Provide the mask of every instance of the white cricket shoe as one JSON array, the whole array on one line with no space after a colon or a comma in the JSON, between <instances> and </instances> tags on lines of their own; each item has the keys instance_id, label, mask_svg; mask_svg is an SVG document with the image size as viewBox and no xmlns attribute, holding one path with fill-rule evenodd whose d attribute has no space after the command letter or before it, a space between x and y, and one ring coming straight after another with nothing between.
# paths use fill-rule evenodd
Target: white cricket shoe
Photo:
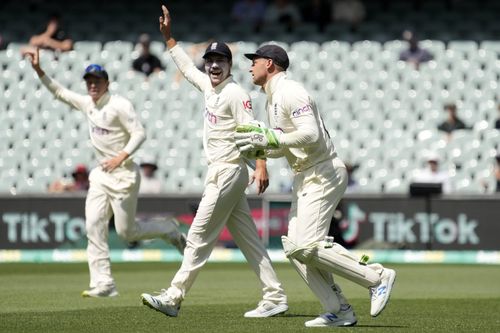
<instances>
[{"instance_id":1,"label":"white cricket shoe","mask_svg":"<svg viewBox=\"0 0 500 333\"><path fill-rule=\"evenodd\" d=\"M289 309L287 303L279 303L277 304L267 300L263 300L259 302L259 303L256 309L249 311L244 314L244 317L249 318L261 318L274 316L285 312Z\"/></svg>"},{"instance_id":2,"label":"white cricket shoe","mask_svg":"<svg viewBox=\"0 0 500 333\"><path fill-rule=\"evenodd\" d=\"M178 313L180 309L180 302L178 303L168 296L166 290L162 290L160 295L155 296L145 293L141 294L142 303L150 308L163 313L168 316L173 317L177 317Z\"/></svg>"},{"instance_id":3,"label":"white cricket shoe","mask_svg":"<svg viewBox=\"0 0 500 333\"><path fill-rule=\"evenodd\" d=\"M350 305L345 305L347 306L342 306L341 310L337 313L326 313L322 314L318 317L312 320L305 322L305 327L332 327L353 326L357 324L357 319L353 310Z\"/></svg>"},{"instance_id":4,"label":"white cricket shoe","mask_svg":"<svg viewBox=\"0 0 500 333\"><path fill-rule=\"evenodd\" d=\"M119 294L115 286L113 285L110 285L106 286L99 286L92 288L88 290L85 290L81 293L82 297L112 297L119 296Z\"/></svg>"},{"instance_id":5,"label":"white cricket shoe","mask_svg":"<svg viewBox=\"0 0 500 333\"><path fill-rule=\"evenodd\" d=\"M371 299L371 310L370 312L371 316L375 317L380 314L385 307L390 297L393 285L395 281L396 276L396 272L391 269L384 268L381 275L381 282L376 286L369 288L369 291Z\"/></svg>"}]
</instances>

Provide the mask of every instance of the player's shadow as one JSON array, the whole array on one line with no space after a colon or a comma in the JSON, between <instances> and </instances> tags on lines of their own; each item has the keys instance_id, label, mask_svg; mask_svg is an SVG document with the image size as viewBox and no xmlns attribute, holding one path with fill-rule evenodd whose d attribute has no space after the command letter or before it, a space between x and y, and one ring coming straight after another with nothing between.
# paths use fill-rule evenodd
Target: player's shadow
<instances>
[{"instance_id":1,"label":"player's shadow","mask_svg":"<svg viewBox=\"0 0 500 333\"><path fill-rule=\"evenodd\" d=\"M409 326L403 325L378 325L374 324L372 325L362 324L358 324L352 327L381 328L394 329L409 328ZM285 313L287 314L282 314L274 317L286 317L290 318L297 317L301 317L313 319L317 317L317 315L315 314L303 314Z\"/></svg>"},{"instance_id":2,"label":"player's shadow","mask_svg":"<svg viewBox=\"0 0 500 333\"><path fill-rule=\"evenodd\" d=\"M374 325L358 324L354 327L376 328L380 328L395 329L408 328L411 326L403 325Z\"/></svg>"},{"instance_id":3,"label":"player's shadow","mask_svg":"<svg viewBox=\"0 0 500 333\"><path fill-rule=\"evenodd\" d=\"M316 315L302 314L286 313L284 314L279 315L279 317L309 317L313 319L318 316Z\"/></svg>"}]
</instances>

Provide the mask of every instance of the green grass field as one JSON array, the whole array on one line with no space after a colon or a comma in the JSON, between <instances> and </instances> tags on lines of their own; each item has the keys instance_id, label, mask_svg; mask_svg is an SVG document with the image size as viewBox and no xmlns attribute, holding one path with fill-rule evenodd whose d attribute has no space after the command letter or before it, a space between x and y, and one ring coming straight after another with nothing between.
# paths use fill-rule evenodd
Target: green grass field
<instances>
[{"instance_id":1,"label":"green grass field","mask_svg":"<svg viewBox=\"0 0 500 333\"><path fill-rule=\"evenodd\" d=\"M263 319L248 319L243 317L244 312L256 306L260 298L260 289L256 277L246 264L206 264L187 298L183 303L179 317L171 318L143 306L140 301L140 293L158 291L167 286L179 264L155 263L126 263L113 265L114 274L121 296L111 299L82 299L80 293L88 283L87 264L0 264L0 332L222 332L299 332L329 330L333 328L304 328L304 322L315 317L321 310L319 304L289 264L276 264L277 272L288 294L290 310L285 316ZM358 326L340 330L348 332L500 332L500 268L495 266L404 265L396 265L398 275L391 300L383 313L375 319L370 318L368 291L342 279L338 279L358 316Z\"/></svg>"}]
</instances>

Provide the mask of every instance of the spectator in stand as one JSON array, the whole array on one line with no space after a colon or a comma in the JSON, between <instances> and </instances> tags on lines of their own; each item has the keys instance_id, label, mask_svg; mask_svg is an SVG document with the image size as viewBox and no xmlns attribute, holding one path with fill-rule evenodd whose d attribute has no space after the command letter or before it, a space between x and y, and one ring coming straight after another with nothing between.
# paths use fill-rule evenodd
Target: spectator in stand
<instances>
[{"instance_id":1,"label":"spectator in stand","mask_svg":"<svg viewBox=\"0 0 500 333\"><path fill-rule=\"evenodd\" d=\"M162 183L160 179L156 177L156 172L158 167L154 160L150 157L145 157L141 163L140 166L141 177L141 181L139 190L139 194L157 194L161 193L162 187Z\"/></svg>"},{"instance_id":2,"label":"spectator in stand","mask_svg":"<svg viewBox=\"0 0 500 333\"><path fill-rule=\"evenodd\" d=\"M50 17L46 27L45 31L38 35L35 35L30 38L29 45L33 47L38 47L43 49L47 49L55 51L64 52L72 50L73 46L73 41L62 27L60 15L54 12Z\"/></svg>"},{"instance_id":3,"label":"spectator in stand","mask_svg":"<svg viewBox=\"0 0 500 333\"><path fill-rule=\"evenodd\" d=\"M302 10L302 16L305 22L317 24L319 32L323 32L327 24L330 23L330 16L331 10L329 2L325 0L310 0Z\"/></svg>"},{"instance_id":4,"label":"spectator in stand","mask_svg":"<svg viewBox=\"0 0 500 333\"><path fill-rule=\"evenodd\" d=\"M355 192L358 188L358 184L357 180L353 177L353 172L360 166L357 164L353 164L346 162L345 164L348 177L346 193L350 193Z\"/></svg>"},{"instance_id":5,"label":"spectator in stand","mask_svg":"<svg viewBox=\"0 0 500 333\"><path fill-rule=\"evenodd\" d=\"M445 171L440 171L440 158L438 154L434 152L428 152L426 157L427 165L425 168L418 170L412 178L411 183L441 183L443 193L448 193L452 192L452 186L449 173Z\"/></svg>"},{"instance_id":6,"label":"spectator in stand","mask_svg":"<svg viewBox=\"0 0 500 333\"><path fill-rule=\"evenodd\" d=\"M132 68L136 71L141 72L148 76L154 72L162 71L164 68L159 58L155 55L151 53L150 48L150 42L151 44L150 36L145 33L140 35L138 42L138 44L141 50L139 56L134 60L132 64Z\"/></svg>"},{"instance_id":7,"label":"spectator in stand","mask_svg":"<svg viewBox=\"0 0 500 333\"><path fill-rule=\"evenodd\" d=\"M89 173L87 167L82 164L78 164L72 174L73 181L62 180L58 180L50 184L48 191L52 193L73 192L77 192L82 191L86 192L89 188Z\"/></svg>"},{"instance_id":8,"label":"spectator in stand","mask_svg":"<svg viewBox=\"0 0 500 333\"><path fill-rule=\"evenodd\" d=\"M418 70L421 63L427 62L433 59L433 55L428 51L420 47L418 38L415 35L415 33L409 30L405 30L403 33L403 38L408 44L408 48L402 51L399 56L399 60L404 61L413 65Z\"/></svg>"},{"instance_id":9,"label":"spectator in stand","mask_svg":"<svg viewBox=\"0 0 500 333\"><path fill-rule=\"evenodd\" d=\"M266 10L264 19L266 24L281 24L285 25L288 32L292 32L297 25L302 21L302 19L300 11L296 5L288 0L274 0L273 3L269 4Z\"/></svg>"},{"instance_id":10,"label":"spectator in stand","mask_svg":"<svg viewBox=\"0 0 500 333\"><path fill-rule=\"evenodd\" d=\"M364 4L359 0L334 0L332 3L331 14L334 22L344 22L349 24L352 31L356 31L366 16L366 12Z\"/></svg>"},{"instance_id":11,"label":"spectator in stand","mask_svg":"<svg viewBox=\"0 0 500 333\"><path fill-rule=\"evenodd\" d=\"M0 35L0 50L2 50L6 49L7 44L8 42L5 37L1 34Z\"/></svg>"},{"instance_id":12,"label":"spectator in stand","mask_svg":"<svg viewBox=\"0 0 500 333\"><path fill-rule=\"evenodd\" d=\"M239 0L234 3L231 14L233 21L239 24L248 24L252 26L255 32L259 32L261 28L266 10L266 2L262 0Z\"/></svg>"},{"instance_id":13,"label":"spectator in stand","mask_svg":"<svg viewBox=\"0 0 500 333\"><path fill-rule=\"evenodd\" d=\"M499 105L498 103L497 110L499 113L499 115L495 121L495 129L500 129L500 103Z\"/></svg>"},{"instance_id":14,"label":"spectator in stand","mask_svg":"<svg viewBox=\"0 0 500 333\"><path fill-rule=\"evenodd\" d=\"M447 119L438 126L438 130L445 132L450 136L453 131L461 129L469 129L463 121L458 117L457 112L457 106L453 103L448 103L444 105L444 109L447 113Z\"/></svg>"}]
</instances>

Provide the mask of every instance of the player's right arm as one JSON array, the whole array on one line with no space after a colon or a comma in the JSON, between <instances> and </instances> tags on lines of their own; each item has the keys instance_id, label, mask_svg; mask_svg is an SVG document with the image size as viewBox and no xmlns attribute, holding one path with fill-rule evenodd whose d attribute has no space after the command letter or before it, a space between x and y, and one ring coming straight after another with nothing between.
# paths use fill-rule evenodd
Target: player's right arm
<instances>
[{"instance_id":1,"label":"player's right arm","mask_svg":"<svg viewBox=\"0 0 500 333\"><path fill-rule=\"evenodd\" d=\"M211 85L206 74L197 69L192 60L178 44L171 34L171 21L169 12L166 6L162 5L163 16L160 16L159 20L160 30L164 38L165 42L170 54L176 65L186 79L198 89L198 90L203 91Z\"/></svg>"},{"instance_id":2,"label":"player's right arm","mask_svg":"<svg viewBox=\"0 0 500 333\"><path fill-rule=\"evenodd\" d=\"M32 66L35 71L44 85L56 98L77 109L83 110L84 106L87 101L84 95L79 94L71 91L63 87L57 82L49 77L43 70L41 67L39 55L39 47L34 49L27 49L23 50L22 55L30 60Z\"/></svg>"}]
</instances>

